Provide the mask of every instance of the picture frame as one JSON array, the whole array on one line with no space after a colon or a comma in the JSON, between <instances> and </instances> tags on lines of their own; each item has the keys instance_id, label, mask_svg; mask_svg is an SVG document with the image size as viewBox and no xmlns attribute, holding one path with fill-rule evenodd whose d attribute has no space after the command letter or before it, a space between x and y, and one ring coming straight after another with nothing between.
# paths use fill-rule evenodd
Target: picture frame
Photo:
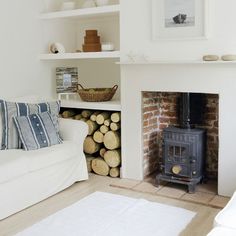
<instances>
[{"instance_id":1,"label":"picture frame","mask_svg":"<svg viewBox=\"0 0 236 236\"><path fill-rule=\"evenodd\" d=\"M201 39L208 39L208 20L209 16L208 12L209 6L209 0L152 0L152 40L178 40Z\"/></svg>"},{"instance_id":2,"label":"picture frame","mask_svg":"<svg viewBox=\"0 0 236 236\"><path fill-rule=\"evenodd\" d=\"M77 93L78 89L78 68L76 67L56 67L56 90L57 94L64 94L69 93L67 94Z\"/></svg>"}]
</instances>

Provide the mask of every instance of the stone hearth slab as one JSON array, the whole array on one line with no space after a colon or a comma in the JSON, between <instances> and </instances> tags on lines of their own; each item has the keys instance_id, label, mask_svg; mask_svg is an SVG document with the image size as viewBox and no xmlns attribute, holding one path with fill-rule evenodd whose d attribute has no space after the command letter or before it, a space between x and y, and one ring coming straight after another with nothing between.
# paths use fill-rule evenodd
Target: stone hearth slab
<instances>
[{"instance_id":1,"label":"stone hearth slab","mask_svg":"<svg viewBox=\"0 0 236 236\"><path fill-rule=\"evenodd\" d=\"M182 197L186 192L187 191L180 188L175 188L171 186L164 186L164 187L157 191L157 195L160 195L173 198L177 198L178 199Z\"/></svg>"},{"instance_id":2,"label":"stone hearth slab","mask_svg":"<svg viewBox=\"0 0 236 236\"><path fill-rule=\"evenodd\" d=\"M208 205L208 204L215 196L215 194L206 193L202 192L197 192L193 194L186 193L179 199L184 200L185 200L197 203L201 203L207 205Z\"/></svg>"},{"instance_id":3,"label":"stone hearth slab","mask_svg":"<svg viewBox=\"0 0 236 236\"><path fill-rule=\"evenodd\" d=\"M210 206L221 208L224 208L230 199L231 198L219 196L215 196L209 203Z\"/></svg>"},{"instance_id":4,"label":"stone hearth slab","mask_svg":"<svg viewBox=\"0 0 236 236\"><path fill-rule=\"evenodd\" d=\"M121 179L118 181L113 182L115 183L110 184L110 186L123 188L127 189L131 189L135 187L136 186L142 182L140 181L133 180L127 179Z\"/></svg>"},{"instance_id":5,"label":"stone hearth slab","mask_svg":"<svg viewBox=\"0 0 236 236\"><path fill-rule=\"evenodd\" d=\"M211 180L207 181L207 183L199 184L196 186L196 191L198 192L202 192L206 193L215 194L217 193L217 182L215 181L209 181Z\"/></svg>"},{"instance_id":6,"label":"stone hearth slab","mask_svg":"<svg viewBox=\"0 0 236 236\"><path fill-rule=\"evenodd\" d=\"M133 190L143 192L155 194L158 190L162 188L162 186L157 187L156 188L153 184L145 182L143 182L137 185L133 188L132 188Z\"/></svg>"}]
</instances>

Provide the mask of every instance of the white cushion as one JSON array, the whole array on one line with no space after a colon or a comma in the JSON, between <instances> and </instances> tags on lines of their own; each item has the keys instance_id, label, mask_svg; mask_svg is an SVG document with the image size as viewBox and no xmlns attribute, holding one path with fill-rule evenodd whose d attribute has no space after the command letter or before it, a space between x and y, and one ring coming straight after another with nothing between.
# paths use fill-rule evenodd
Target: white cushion
<instances>
[{"instance_id":1,"label":"white cushion","mask_svg":"<svg viewBox=\"0 0 236 236\"><path fill-rule=\"evenodd\" d=\"M72 158L76 156L78 156L78 151L77 146L73 143L69 141L64 141L63 144L60 144L49 147L44 148L33 151L25 151L25 157L27 157L29 161L29 171L34 171L45 168L46 167L51 166L57 163L65 161Z\"/></svg>"},{"instance_id":2,"label":"white cushion","mask_svg":"<svg viewBox=\"0 0 236 236\"><path fill-rule=\"evenodd\" d=\"M215 226L223 227L227 227L231 228L236 229L236 191L226 206L219 212L215 218Z\"/></svg>"},{"instance_id":3,"label":"white cushion","mask_svg":"<svg viewBox=\"0 0 236 236\"><path fill-rule=\"evenodd\" d=\"M28 173L28 164L29 160L25 157L25 151L21 150L3 150L1 151L0 152L0 183L6 182L20 176L24 175L24 174Z\"/></svg>"},{"instance_id":4,"label":"white cushion","mask_svg":"<svg viewBox=\"0 0 236 236\"><path fill-rule=\"evenodd\" d=\"M224 227L217 227L213 229L207 236L235 236L236 234L236 230L234 229L232 229Z\"/></svg>"},{"instance_id":5,"label":"white cushion","mask_svg":"<svg viewBox=\"0 0 236 236\"><path fill-rule=\"evenodd\" d=\"M21 149L5 150L0 151L0 184L5 182L10 181L16 178L31 172L51 166L60 162L62 162L72 158L78 158L82 155L78 155L79 151L78 150L77 145L69 141L66 141L62 144L56 145L49 147L40 149L33 151L25 151Z\"/></svg>"}]
</instances>

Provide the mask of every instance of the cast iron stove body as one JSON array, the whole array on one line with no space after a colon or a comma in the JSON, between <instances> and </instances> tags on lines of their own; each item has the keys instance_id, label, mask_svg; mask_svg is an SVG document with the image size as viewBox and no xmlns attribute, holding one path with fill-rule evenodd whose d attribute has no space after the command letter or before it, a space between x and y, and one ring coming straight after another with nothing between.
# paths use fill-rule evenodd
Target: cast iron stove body
<instances>
[{"instance_id":1,"label":"cast iron stove body","mask_svg":"<svg viewBox=\"0 0 236 236\"><path fill-rule=\"evenodd\" d=\"M188 192L193 193L195 192L195 187L197 183L201 182L204 176L205 147L205 130L201 129L195 129L189 128L189 129L173 127L169 127L163 130L163 158L162 173L157 176L157 183L159 184L160 180L182 184L188 185Z\"/></svg>"}]
</instances>

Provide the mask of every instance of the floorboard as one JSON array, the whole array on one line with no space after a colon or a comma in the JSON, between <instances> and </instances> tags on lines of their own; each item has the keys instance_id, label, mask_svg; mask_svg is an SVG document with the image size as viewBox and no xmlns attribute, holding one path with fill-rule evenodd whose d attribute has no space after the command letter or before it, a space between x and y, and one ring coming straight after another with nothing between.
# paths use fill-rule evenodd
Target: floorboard
<instances>
[{"instance_id":1,"label":"floorboard","mask_svg":"<svg viewBox=\"0 0 236 236\"><path fill-rule=\"evenodd\" d=\"M11 236L54 213L74 203L92 193L96 191L100 191L123 195L126 196L136 198L143 198L147 200L184 208L196 212L197 214L193 220L181 234L181 236L205 236L212 228L214 217L220 211L217 209L199 204L192 203L155 195L149 193L137 192L127 189L117 188L110 186L111 183L115 184L120 179L114 179L112 178L99 176L91 174L88 181L80 182L61 192L56 195L45 200L6 219L0 221L0 236Z\"/></svg>"}]
</instances>

